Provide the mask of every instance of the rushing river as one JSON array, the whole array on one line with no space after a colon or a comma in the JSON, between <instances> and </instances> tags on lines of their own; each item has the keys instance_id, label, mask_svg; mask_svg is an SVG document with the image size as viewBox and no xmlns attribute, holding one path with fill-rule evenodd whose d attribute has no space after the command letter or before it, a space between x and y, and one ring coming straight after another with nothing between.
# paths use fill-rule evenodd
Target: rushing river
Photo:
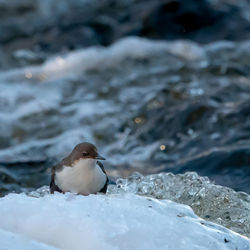
<instances>
[{"instance_id":1,"label":"rushing river","mask_svg":"<svg viewBox=\"0 0 250 250\"><path fill-rule=\"evenodd\" d=\"M164 172L182 173L192 170L209 177L217 183L250 193L250 61L250 41L238 42L218 42L202 45L186 41L155 41L132 37L120 40L109 47L92 47L46 57L44 63L15 68L7 69L0 72L0 190L2 194L14 190L18 192L27 188L35 188L48 184L49 174L48 168L70 152L77 142L88 141L95 143L101 152L107 159L105 165L111 177L128 176L135 170L145 174ZM33 57L40 57L34 53Z\"/></svg>"}]
</instances>

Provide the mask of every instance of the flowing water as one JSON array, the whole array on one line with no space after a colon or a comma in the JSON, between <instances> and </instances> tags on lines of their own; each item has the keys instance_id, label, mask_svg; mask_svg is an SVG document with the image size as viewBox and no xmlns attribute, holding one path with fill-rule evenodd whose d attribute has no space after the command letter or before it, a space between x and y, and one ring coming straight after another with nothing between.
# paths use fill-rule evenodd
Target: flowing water
<instances>
[{"instance_id":1,"label":"flowing water","mask_svg":"<svg viewBox=\"0 0 250 250\"><path fill-rule=\"evenodd\" d=\"M101 154L107 158L105 166L111 179L120 176L126 177L136 170L144 174L164 172L183 173L187 171L195 171L201 175L210 177L216 183L250 193L250 100L250 41L238 42L216 42L205 45L199 45L193 42L185 41L164 42L131 37L120 40L109 47L91 47L53 56L45 55L44 63L22 67L6 69L0 72L0 190L2 195L14 190L18 192L48 184L50 167L71 151L75 144L84 141L90 141L97 145ZM32 54L35 58L41 55Z\"/></svg>"}]
</instances>

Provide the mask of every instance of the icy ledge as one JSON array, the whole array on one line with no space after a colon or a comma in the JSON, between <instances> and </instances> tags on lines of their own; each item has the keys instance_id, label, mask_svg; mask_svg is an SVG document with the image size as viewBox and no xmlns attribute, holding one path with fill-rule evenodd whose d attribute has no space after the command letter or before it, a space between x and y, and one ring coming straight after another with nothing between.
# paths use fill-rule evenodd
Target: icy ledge
<instances>
[{"instance_id":1,"label":"icy ledge","mask_svg":"<svg viewBox=\"0 0 250 250\"><path fill-rule=\"evenodd\" d=\"M188 173L175 175L171 173L163 173L145 176L138 173L135 173L127 179L117 179L117 185L111 188L110 192L126 192L153 197L159 199L166 199L187 205L191 207L197 215L204 219L217 223L245 236L250 237L250 197L247 193L241 192L237 192L230 188L214 184L206 177L202 177L194 172L186 172Z\"/></svg>"},{"instance_id":2,"label":"icy ledge","mask_svg":"<svg viewBox=\"0 0 250 250\"><path fill-rule=\"evenodd\" d=\"M159 249L188 250L197 249L221 249L245 250L250 249L250 241L246 238L223 227L203 220L196 216L190 207L166 200L159 200L128 193L120 193L104 195L77 196L69 193L64 195L58 193L54 195L46 194L37 198L21 194L10 194L0 199L0 248L24 250L31 249L89 249L93 250L134 249L150 250Z\"/></svg>"}]
</instances>

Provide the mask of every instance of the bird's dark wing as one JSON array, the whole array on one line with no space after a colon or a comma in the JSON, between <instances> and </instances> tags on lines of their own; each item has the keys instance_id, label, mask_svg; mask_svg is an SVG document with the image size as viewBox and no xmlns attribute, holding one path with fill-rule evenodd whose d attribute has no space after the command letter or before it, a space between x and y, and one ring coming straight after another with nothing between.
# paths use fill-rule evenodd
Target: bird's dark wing
<instances>
[{"instance_id":1,"label":"bird's dark wing","mask_svg":"<svg viewBox=\"0 0 250 250\"><path fill-rule=\"evenodd\" d=\"M108 177L104 168L103 164L99 161L97 161L97 163L104 173L105 173L106 177L106 182L104 186L99 192L106 193L107 192L107 188L109 181Z\"/></svg>"},{"instance_id":2,"label":"bird's dark wing","mask_svg":"<svg viewBox=\"0 0 250 250\"><path fill-rule=\"evenodd\" d=\"M106 174L106 172L103 165L100 161L97 161L97 163L104 173Z\"/></svg>"},{"instance_id":3,"label":"bird's dark wing","mask_svg":"<svg viewBox=\"0 0 250 250\"><path fill-rule=\"evenodd\" d=\"M52 166L51 175L50 189L50 193L52 194L56 191L62 193L62 191L55 183L55 175L56 169L60 168L59 169L63 166L60 165L62 165L60 162L59 164L53 167Z\"/></svg>"}]
</instances>

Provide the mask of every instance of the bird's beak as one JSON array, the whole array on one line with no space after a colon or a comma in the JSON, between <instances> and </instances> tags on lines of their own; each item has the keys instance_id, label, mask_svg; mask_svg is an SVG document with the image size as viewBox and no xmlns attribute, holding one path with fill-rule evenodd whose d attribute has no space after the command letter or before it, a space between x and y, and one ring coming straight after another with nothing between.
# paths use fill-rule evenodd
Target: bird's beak
<instances>
[{"instance_id":1,"label":"bird's beak","mask_svg":"<svg viewBox=\"0 0 250 250\"><path fill-rule=\"evenodd\" d=\"M96 157L97 160L106 160L106 159L98 154Z\"/></svg>"}]
</instances>

